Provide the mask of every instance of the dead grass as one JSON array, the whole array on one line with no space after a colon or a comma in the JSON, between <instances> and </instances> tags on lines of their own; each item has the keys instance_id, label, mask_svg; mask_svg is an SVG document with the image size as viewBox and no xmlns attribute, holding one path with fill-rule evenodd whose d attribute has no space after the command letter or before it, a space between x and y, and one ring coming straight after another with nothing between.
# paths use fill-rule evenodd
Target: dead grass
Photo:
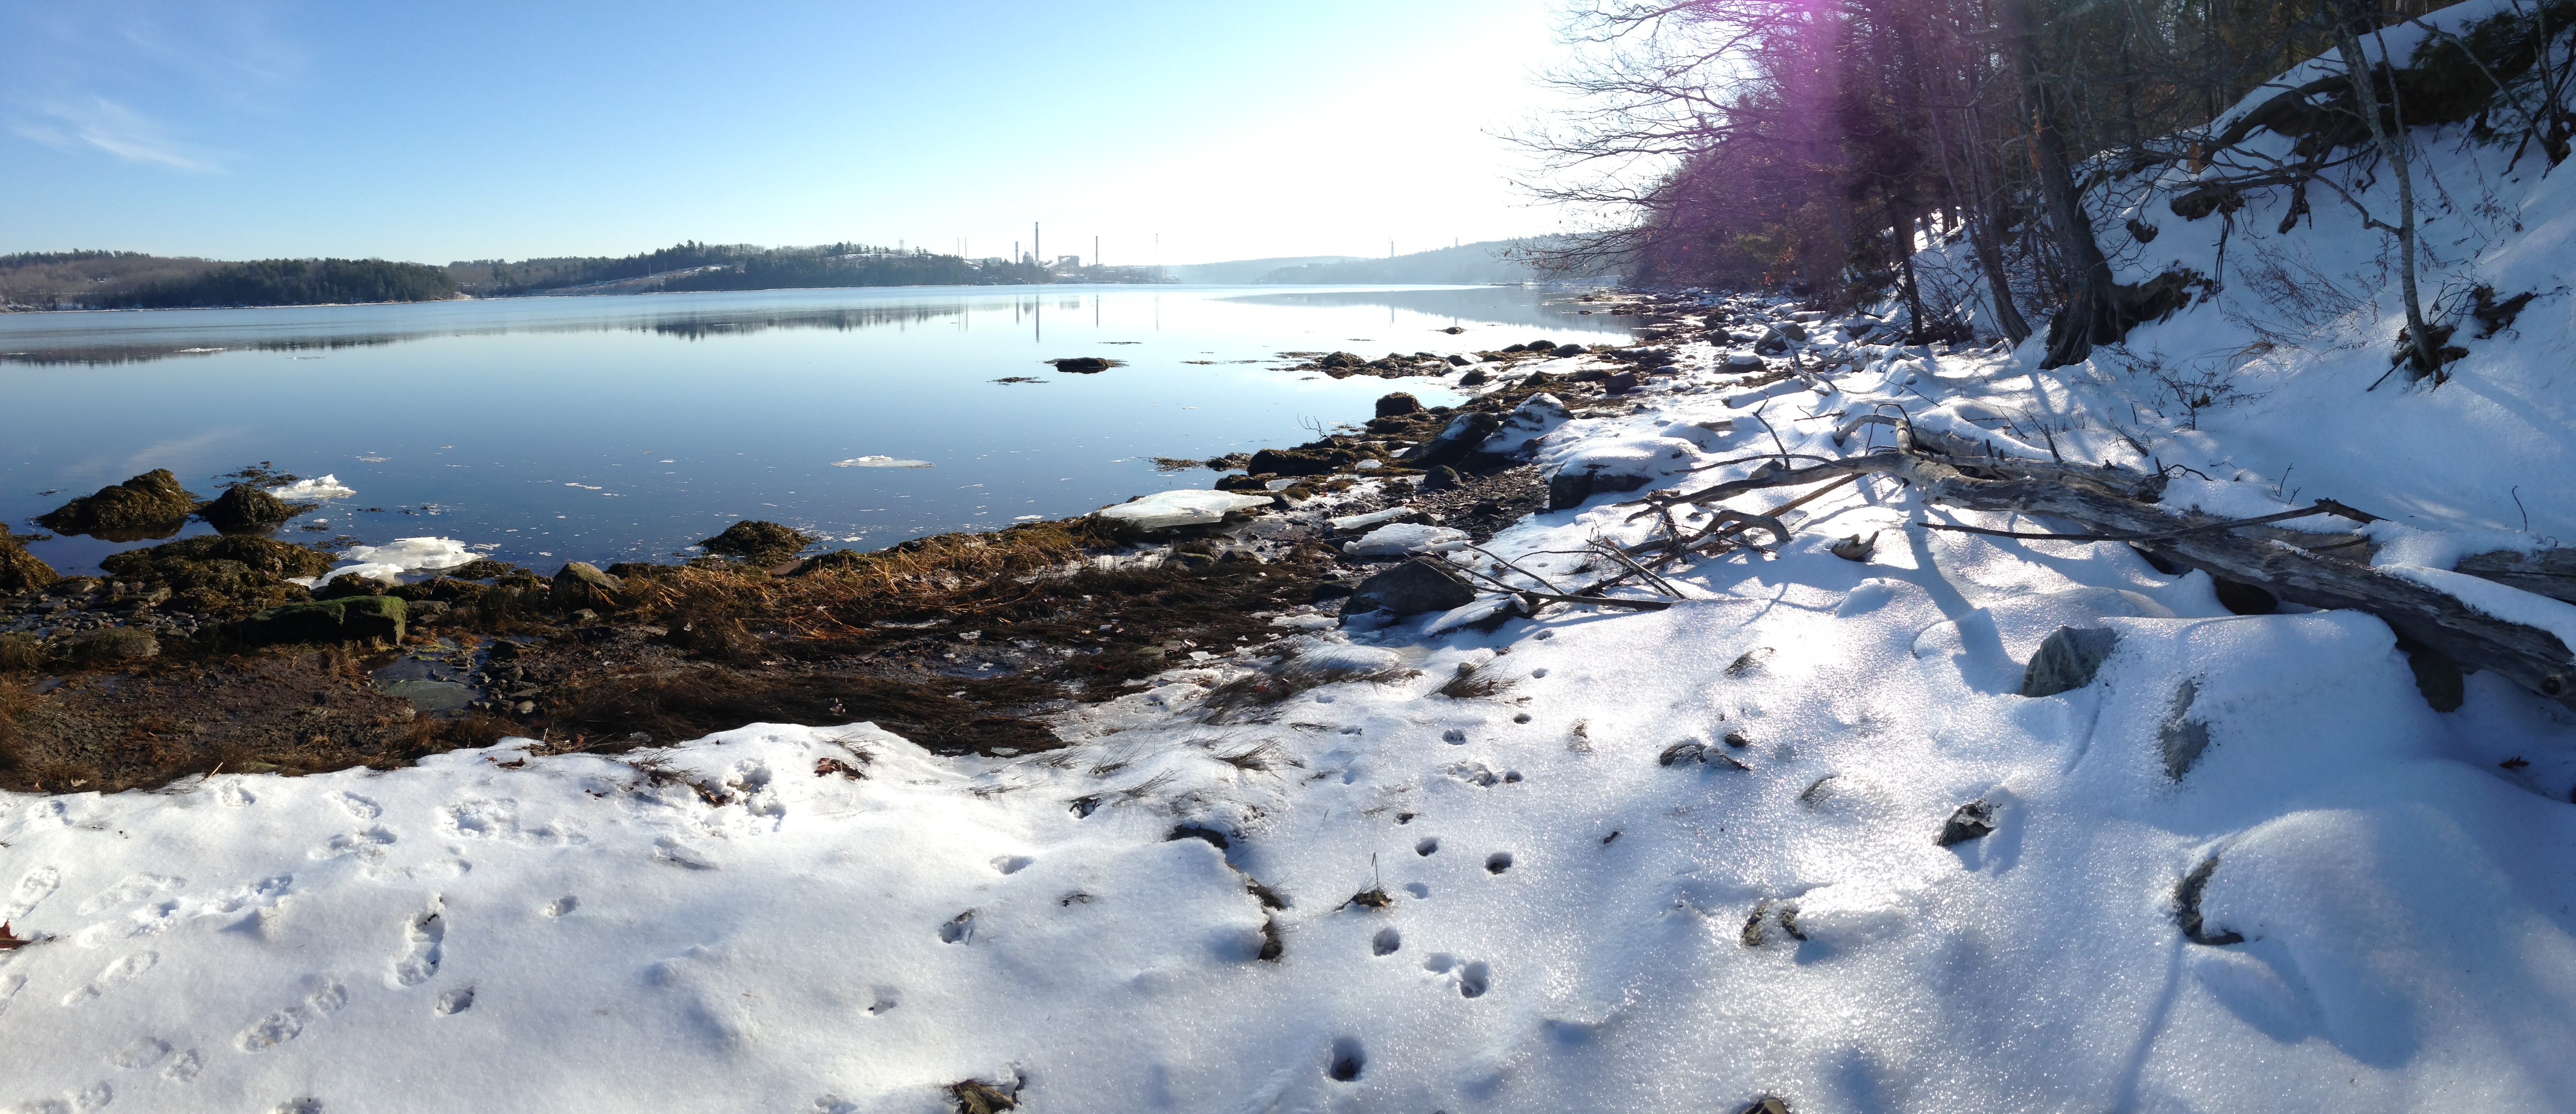
<instances>
[{"instance_id":1,"label":"dead grass","mask_svg":"<svg viewBox=\"0 0 2576 1114\"><path fill-rule=\"evenodd\" d=\"M1041 724L1018 717L990 714L991 705L1035 705L1055 696L1049 687L1025 679L959 680L913 683L875 678L749 674L703 667L580 679L555 690L549 724L570 734L567 749L612 750L634 746L637 732L661 740L687 739L757 721L827 726L865 719L936 751L990 753L998 747L1023 753L1060 748L1064 743Z\"/></svg>"},{"instance_id":2,"label":"dead grass","mask_svg":"<svg viewBox=\"0 0 2576 1114\"><path fill-rule=\"evenodd\" d=\"M1489 698L1497 695L1509 687L1511 682L1468 663L1460 663L1452 679L1436 689L1439 695L1458 700Z\"/></svg>"}]
</instances>

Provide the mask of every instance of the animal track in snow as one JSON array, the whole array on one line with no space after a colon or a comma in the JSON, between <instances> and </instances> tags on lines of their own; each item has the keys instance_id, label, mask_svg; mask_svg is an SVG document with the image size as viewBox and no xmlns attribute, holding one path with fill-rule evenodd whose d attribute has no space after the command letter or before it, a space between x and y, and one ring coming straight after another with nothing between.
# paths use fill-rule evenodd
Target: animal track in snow
<instances>
[{"instance_id":1,"label":"animal track in snow","mask_svg":"<svg viewBox=\"0 0 2576 1114\"><path fill-rule=\"evenodd\" d=\"M338 792L331 795L331 799L358 821L363 822L375 820L382 814L381 807L368 798L347 792Z\"/></svg>"},{"instance_id":2,"label":"animal track in snow","mask_svg":"<svg viewBox=\"0 0 2576 1114\"><path fill-rule=\"evenodd\" d=\"M567 915L578 909L579 903L577 896L567 895L547 904L541 911L543 915L552 918L559 918Z\"/></svg>"},{"instance_id":3,"label":"animal track in snow","mask_svg":"<svg viewBox=\"0 0 2576 1114\"><path fill-rule=\"evenodd\" d=\"M22 877L13 889L8 905L0 907L0 921L10 921L24 916L55 891L60 881L60 871L48 866L34 869Z\"/></svg>"},{"instance_id":4,"label":"animal track in snow","mask_svg":"<svg viewBox=\"0 0 2576 1114\"><path fill-rule=\"evenodd\" d=\"M898 1007L900 998L899 989L892 987L880 986L874 988L872 1004L865 1011L872 1016L880 1016Z\"/></svg>"},{"instance_id":5,"label":"animal track in snow","mask_svg":"<svg viewBox=\"0 0 2576 1114\"><path fill-rule=\"evenodd\" d=\"M1462 997L1477 998L1485 994L1491 986L1490 966L1484 961L1475 961L1466 964L1460 971L1459 988Z\"/></svg>"},{"instance_id":6,"label":"animal track in snow","mask_svg":"<svg viewBox=\"0 0 2576 1114\"><path fill-rule=\"evenodd\" d=\"M217 791L217 798L228 807L246 807L256 803L257 797L242 786L239 778L225 782Z\"/></svg>"},{"instance_id":7,"label":"animal track in snow","mask_svg":"<svg viewBox=\"0 0 2576 1114\"><path fill-rule=\"evenodd\" d=\"M1012 874L1031 865L1036 861L1033 857L1022 855L1007 855L993 858L990 864L997 872L1006 875Z\"/></svg>"},{"instance_id":8,"label":"animal track in snow","mask_svg":"<svg viewBox=\"0 0 2576 1114\"><path fill-rule=\"evenodd\" d=\"M24 986L27 980L24 975L9 974L11 975L0 975L0 1016L5 1016L12 999Z\"/></svg>"},{"instance_id":9,"label":"animal track in snow","mask_svg":"<svg viewBox=\"0 0 2576 1114\"><path fill-rule=\"evenodd\" d=\"M99 892L84 900L76 909L82 916L93 915L117 905L140 901L184 885L185 878L138 873L130 875L114 886Z\"/></svg>"},{"instance_id":10,"label":"animal track in snow","mask_svg":"<svg viewBox=\"0 0 2576 1114\"><path fill-rule=\"evenodd\" d=\"M204 1059L202 1054L199 1050L192 1048L183 1053L170 1064L162 1073L163 1077L174 1082L190 1082L202 1070Z\"/></svg>"},{"instance_id":11,"label":"animal track in snow","mask_svg":"<svg viewBox=\"0 0 2576 1114\"><path fill-rule=\"evenodd\" d=\"M1496 852L1488 856L1485 866L1489 873L1498 875L1507 871L1511 868L1514 862L1514 856L1509 852Z\"/></svg>"},{"instance_id":12,"label":"animal track in snow","mask_svg":"<svg viewBox=\"0 0 2576 1114\"><path fill-rule=\"evenodd\" d=\"M307 853L312 860L326 860L343 857L356 857L369 862L381 862L386 856L386 847L396 842L396 836L379 826L364 832L335 835L322 846Z\"/></svg>"},{"instance_id":13,"label":"animal track in snow","mask_svg":"<svg viewBox=\"0 0 2576 1114\"><path fill-rule=\"evenodd\" d=\"M443 918L443 899L434 897L427 910L406 922L403 927L404 949L391 966L391 986L406 987L418 985L434 976L443 958L443 940L445 929Z\"/></svg>"},{"instance_id":14,"label":"animal track in snow","mask_svg":"<svg viewBox=\"0 0 2576 1114\"><path fill-rule=\"evenodd\" d=\"M475 1000L475 989L469 986L441 994L434 1007L434 1012L442 1017L463 1012L471 1008Z\"/></svg>"},{"instance_id":15,"label":"animal track in snow","mask_svg":"<svg viewBox=\"0 0 2576 1114\"><path fill-rule=\"evenodd\" d=\"M714 865L696 848L673 837L665 836L656 839L653 855L655 859L693 870L713 869Z\"/></svg>"},{"instance_id":16,"label":"animal track in snow","mask_svg":"<svg viewBox=\"0 0 2576 1114\"><path fill-rule=\"evenodd\" d=\"M943 943L962 943L970 941L973 933L972 920L974 916L974 910L970 909L959 914L950 921L942 924L939 930L939 936Z\"/></svg>"},{"instance_id":17,"label":"animal track in snow","mask_svg":"<svg viewBox=\"0 0 2576 1114\"><path fill-rule=\"evenodd\" d=\"M1398 951L1401 946L1400 932L1393 927L1386 927L1378 931L1372 938L1372 954L1378 956L1390 955Z\"/></svg>"},{"instance_id":18,"label":"animal track in snow","mask_svg":"<svg viewBox=\"0 0 2576 1114\"><path fill-rule=\"evenodd\" d=\"M1435 837L1426 837L1418 842L1414 848L1419 856L1428 856L1438 851L1439 847L1439 840Z\"/></svg>"},{"instance_id":19,"label":"animal track in snow","mask_svg":"<svg viewBox=\"0 0 2576 1114\"><path fill-rule=\"evenodd\" d=\"M110 963L91 982L66 994L62 1000L63 1006L73 1006L99 997L120 987L153 968L160 958L156 952L146 950L130 954Z\"/></svg>"},{"instance_id":20,"label":"animal track in snow","mask_svg":"<svg viewBox=\"0 0 2576 1114\"><path fill-rule=\"evenodd\" d=\"M1431 891L1427 884L1419 882L1407 883L1404 888L1411 896L1417 899L1424 899L1429 897Z\"/></svg>"},{"instance_id":21,"label":"animal track in snow","mask_svg":"<svg viewBox=\"0 0 2576 1114\"><path fill-rule=\"evenodd\" d=\"M112 1065L121 1069L134 1070L150 1067L171 1053L172 1046L165 1041L147 1036L137 1038L109 1060Z\"/></svg>"},{"instance_id":22,"label":"animal track in snow","mask_svg":"<svg viewBox=\"0 0 2576 1114\"><path fill-rule=\"evenodd\" d=\"M308 996L303 1003L273 1013L253 1023L238 1036L236 1044L244 1052L257 1053L295 1039L310 1023L334 1014L348 1002L346 987L334 981Z\"/></svg>"},{"instance_id":23,"label":"animal track in snow","mask_svg":"<svg viewBox=\"0 0 2576 1114\"><path fill-rule=\"evenodd\" d=\"M1356 1037L1341 1037L1333 1041L1326 1068L1328 1077L1339 1082L1355 1082L1365 1069L1367 1059L1361 1042Z\"/></svg>"}]
</instances>

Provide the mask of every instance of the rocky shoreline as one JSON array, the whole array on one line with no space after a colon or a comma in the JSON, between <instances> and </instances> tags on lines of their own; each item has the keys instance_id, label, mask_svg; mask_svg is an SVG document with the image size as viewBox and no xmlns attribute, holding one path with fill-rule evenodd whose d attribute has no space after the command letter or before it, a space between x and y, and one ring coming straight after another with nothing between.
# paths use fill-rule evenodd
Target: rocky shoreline
<instances>
[{"instance_id":1,"label":"rocky shoreline","mask_svg":"<svg viewBox=\"0 0 2576 1114\"><path fill-rule=\"evenodd\" d=\"M166 472L147 474L45 516L54 529L108 532L182 507L241 531L117 554L106 577L58 578L11 539L0 546L0 789L42 791L141 788L212 770L302 772L403 762L516 734L556 750L613 750L764 721L817 724L869 719L945 753L1017 754L1061 746L1044 717L1131 691L1175 664L1255 656L1283 636L1329 623L1387 562L1346 552L1352 519L1379 526L1398 518L1479 541L1551 501L1550 486L1521 454L1479 449L1526 404L1611 414L1673 357L1652 343L1592 349L1540 340L1460 358L1312 356L1312 369L1336 377L1450 375L1474 397L1453 409L1390 393L1367 422L1304 444L1206 463L1233 467L1212 488L1269 502L1210 522L1140 527L1114 513L918 539L881 551L807 553L811 540L775 524L746 521L707 541L710 555L679 564L568 565L551 576L483 559L404 585L347 575L304 589L332 557L257 533L293 512L247 483L200 502ZM1598 311L1642 317L1651 339L1700 328L1696 298L1602 293Z\"/></svg>"}]
</instances>

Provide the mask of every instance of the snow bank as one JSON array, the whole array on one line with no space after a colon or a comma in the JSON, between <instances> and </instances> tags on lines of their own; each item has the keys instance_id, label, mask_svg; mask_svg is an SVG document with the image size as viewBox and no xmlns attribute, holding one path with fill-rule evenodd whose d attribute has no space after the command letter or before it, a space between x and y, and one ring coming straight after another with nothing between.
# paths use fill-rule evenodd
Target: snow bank
<instances>
[{"instance_id":1,"label":"snow bank","mask_svg":"<svg viewBox=\"0 0 2576 1114\"><path fill-rule=\"evenodd\" d=\"M287 578L308 588L324 584L341 575L353 575L395 583L402 573L460 567L478 557L460 540L432 537L399 538L383 546L354 546L339 556L354 563L335 567L317 578Z\"/></svg>"}]
</instances>

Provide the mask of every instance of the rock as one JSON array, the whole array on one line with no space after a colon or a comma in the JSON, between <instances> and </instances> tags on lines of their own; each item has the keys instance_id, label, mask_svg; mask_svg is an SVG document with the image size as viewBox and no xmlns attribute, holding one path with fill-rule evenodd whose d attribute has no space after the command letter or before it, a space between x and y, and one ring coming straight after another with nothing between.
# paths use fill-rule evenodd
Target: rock
<instances>
[{"instance_id":1,"label":"rock","mask_svg":"<svg viewBox=\"0 0 2576 1114\"><path fill-rule=\"evenodd\" d=\"M198 500L182 488L172 472L160 468L78 499L36 519L38 523L60 532L81 534L149 530L182 522L196 510Z\"/></svg>"},{"instance_id":2,"label":"rock","mask_svg":"<svg viewBox=\"0 0 2576 1114\"><path fill-rule=\"evenodd\" d=\"M2234 931L2209 932L2201 908L2204 891L2220 860L2213 855L2188 874L2178 884L2175 893L2176 920L2185 937L2193 943L2206 946L2225 946L2243 942L2245 937Z\"/></svg>"},{"instance_id":3,"label":"rock","mask_svg":"<svg viewBox=\"0 0 2576 1114\"><path fill-rule=\"evenodd\" d=\"M1343 605L1341 615L1345 618L1377 611L1391 612L1398 617L1451 610L1474 601L1475 593L1439 572L1414 561L1406 561L1374 574L1361 583Z\"/></svg>"},{"instance_id":4,"label":"rock","mask_svg":"<svg viewBox=\"0 0 2576 1114\"><path fill-rule=\"evenodd\" d=\"M1417 397L1405 392L1394 392L1381 397L1375 402L1375 417L1389 417L1420 412L1423 408Z\"/></svg>"},{"instance_id":5,"label":"rock","mask_svg":"<svg viewBox=\"0 0 2576 1114\"><path fill-rule=\"evenodd\" d=\"M1556 346L1552 340L1542 338L1527 342L1521 346L1522 350L1542 354L1551 353Z\"/></svg>"},{"instance_id":6,"label":"rock","mask_svg":"<svg viewBox=\"0 0 2576 1114\"><path fill-rule=\"evenodd\" d=\"M1469 366L1479 362L1477 357L1471 354L1451 354L1445 357L1446 361L1453 366Z\"/></svg>"},{"instance_id":7,"label":"rock","mask_svg":"<svg viewBox=\"0 0 2576 1114\"><path fill-rule=\"evenodd\" d=\"M1276 476L1264 474L1221 476L1212 486L1214 490L1225 492L1240 492L1255 493L1268 491L1267 483Z\"/></svg>"},{"instance_id":8,"label":"rock","mask_svg":"<svg viewBox=\"0 0 2576 1114\"><path fill-rule=\"evenodd\" d=\"M124 628L111 628L82 634L72 641L70 651L72 659L81 665L93 666L113 665L156 657L160 651L158 641L148 632Z\"/></svg>"},{"instance_id":9,"label":"rock","mask_svg":"<svg viewBox=\"0 0 2576 1114\"><path fill-rule=\"evenodd\" d=\"M1356 454L1341 448L1302 448L1285 450L1264 449L1255 453L1246 468L1252 474L1272 474L1283 477L1294 476L1327 475L1349 467L1358 460Z\"/></svg>"},{"instance_id":10,"label":"rock","mask_svg":"<svg viewBox=\"0 0 2576 1114\"><path fill-rule=\"evenodd\" d=\"M33 556L18 542L0 529L0 595L11 595L44 588L60 579L58 572L45 562Z\"/></svg>"},{"instance_id":11,"label":"rock","mask_svg":"<svg viewBox=\"0 0 2576 1114\"><path fill-rule=\"evenodd\" d=\"M383 595L389 587L386 583L371 577L350 573L344 573L334 577L320 589L314 592L314 599L331 599Z\"/></svg>"},{"instance_id":12,"label":"rock","mask_svg":"<svg viewBox=\"0 0 2576 1114\"><path fill-rule=\"evenodd\" d=\"M1129 529L1148 531L1219 524L1230 515L1270 505L1274 502L1270 495L1200 490L1178 490L1146 496L1095 512L1102 518Z\"/></svg>"},{"instance_id":13,"label":"rock","mask_svg":"<svg viewBox=\"0 0 2576 1114\"><path fill-rule=\"evenodd\" d=\"M1765 329L1753 343L1756 353L1776 355L1787 352L1791 344L1790 338L1775 327Z\"/></svg>"},{"instance_id":14,"label":"rock","mask_svg":"<svg viewBox=\"0 0 2576 1114\"><path fill-rule=\"evenodd\" d=\"M221 530L231 531L251 529L285 522L296 513L296 508L262 489L248 483L235 483L215 500L198 509L196 513L206 521Z\"/></svg>"},{"instance_id":15,"label":"rock","mask_svg":"<svg viewBox=\"0 0 2576 1114\"><path fill-rule=\"evenodd\" d=\"M1573 343L1566 343L1555 346L1551 354L1555 358L1563 358L1585 354L1589 351L1585 346Z\"/></svg>"},{"instance_id":16,"label":"rock","mask_svg":"<svg viewBox=\"0 0 2576 1114\"><path fill-rule=\"evenodd\" d=\"M1453 489L1462 486L1466 480L1454 469L1445 465L1432 468L1419 483L1418 490L1428 492Z\"/></svg>"},{"instance_id":17,"label":"rock","mask_svg":"<svg viewBox=\"0 0 2576 1114\"><path fill-rule=\"evenodd\" d=\"M1117 366L1118 362L1098 357L1059 358L1048 362L1060 372L1091 374L1102 372L1113 366Z\"/></svg>"},{"instance_id":18,"label":"rock","mask_svg":"<svg viewBox=\"0 0 2576 1114\"><path fill-rule=\"evenodd\" d=\"M1465 330L1463 327L1454 325L1434 331L1441 332L1452 335L1462 334Z\"/></svg>"},{"instance_id":19,"label":"rock","mask_svg":"<svg viewBox=\"0 0 2576 1114\"><path fill-rule=\"evenodd\" d=\"M744 557L751 564L763 566L779 564L791 558L815 539L778 524L755 520L743 520L729 527L722 533L698 543L711 553Z\"/></svg>"},{"instance_id":20,"label":"rock","mask_svg":"<svg viewBox=\"0 0 2576 1114\"><path fill-rule=\"evenodd\" d=\"M1849 536L1829 546L1828 551L1835 556L1849 561L1867 563L1873 554L1878 532L1874 532L1865 538L1857 534Z\"/></svg>"},{"instance_id":21,"label":"rock","mask_svg":"<svg viewBox=\"0 0 2576 1114\"><path fill-rule=\"evenodd\" d=\"M1548 478L1548 510L1552 512L1577 508L1594 495L1609 493L1623 493L1637 490L1648 482L1648 477L1640 475L1606 475L1588 468L1579 470L1568 468Z\"/></svg>"},{"instance_id":22,"label":"rock","mask_svg":"<svg viewBox=\"0 0 2576 1114\"><path fill-rule=\"evenodd\" d=\"M1947 847L1981 838L1995 831L1993 807L1982 799L1961 805L1946 822L1936 841L1938 846Z\"/></svg>"},{"instance_id":23,"label":"rock","mask_svg":"<svg viewBox=\"0 0 2576 1114\"><path fill-rule=\"evenodd\" d=\"M1604 382L1604 393L1611 395L1621 395L1636 390L1640 381L1638 375L1633 371L1624 371L1608 377Z\"/></svg>"},{"instance_id":24,"label":"rock","mask_svg":"<svg viewBox=\"0 0 2576 1114\"><path fill-rule=\"evenodd\" d=\"M1560 399L1549 393L1539 393L1529 397L1498 423L1496 430L1479 445L1482 452L1498 454L1518 453L1528 448L1534 440L1554 430L1571 419L1571 413Z\"/></svg>"},{"instance_id":25,"label":"rock","mask_svg":"<svg viewBox=\"0 0 2576 1114\"><path fill-rule=\"evenodd\" d=\"M1456 416L1438 436L1415 447L1405 454L1405 461L1421 467L1452 463L1464 457L1502 426L1503 418L1481 411L1469 411Z\"/></svg>"},{"instance_id":26,"label":"rock","mask_svg":"<svg viewBox=\"0 0 2576 1114\"><path fill-rule=\"evenodd\" d=\"M1480 386L1488 382L1490 377L1482 367L1474 367L1460 377L1458 385L1462 387Z\"/></svg>"},{"instance_id":27,"label":"rock","mask_svg":"<svg viewBox=\"0 0 2576 1114\"><path fill-rule=\"evenodd\" d=\"M1734 353L1727 358L1727 363L1731 369L1741 371L1761 369L1764 365L1763 360L1757 355L1746 353Z\"/></svg>"},{"instance_id":28,"label":"rock","mask_svg":"<svg viewBox=\"0 0 2576 1114\"><path fill-rule=\"evenodd\" d=\"M1344 351L1337 351L1320 358L1317 362L1319 367L1329 370L1349 370L1367 366L1367 361L1356 354Z\"/></svg>"},{"instance_id":29,"label":"rock","mask_svg":"<svg viewBox=\"0 0 2576 1114\"><path fill-rule=\"evenodd\" d=\"M361 596L291 604L260 611L236 627L236 632L244 641L256 644L341 642L375 640L399 642L405 634L407 613L406 601L394 596Z\"/></svg>"},{"instance_id":30,"label":"rock","mask_svg":"<svg viewBox=\"0 0 2576 1114\"><path fill-rule=\"evenodd\" d=\"M2045 639L2026 667L2021 694L2033 698L2051 696L2081 688L2091 683L2117 643L2117 632L2109 628L2084 628L2062 627Z\"/></svg>"},{"instance_id":31,"label":"rock","mask_svg":"<svg viewBox=\"0 0 2576 1114\"><path fill-rule=\"evenodd\" d=\"M573 612L585 609L612 613L626 604L626 590L624 581L585 562L569 562L557 573L551 582L548 600L550 606L559 611Z\"/></svg>"}]
</instances>

